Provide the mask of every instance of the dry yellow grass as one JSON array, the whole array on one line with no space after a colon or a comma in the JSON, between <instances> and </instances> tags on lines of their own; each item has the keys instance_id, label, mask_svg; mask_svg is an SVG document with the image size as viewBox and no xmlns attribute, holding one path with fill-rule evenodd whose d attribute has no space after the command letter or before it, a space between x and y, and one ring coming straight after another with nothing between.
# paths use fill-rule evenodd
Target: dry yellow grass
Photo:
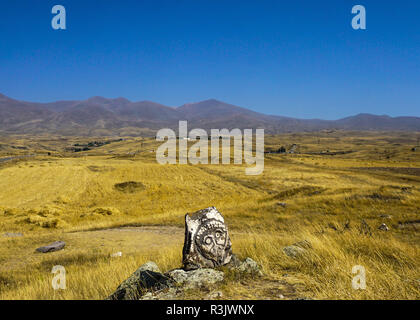
<instances>
[{"instance_id":1,"label":"dry yellow grass","mask_svg":"<svg viewBox=\"0 0 420 320\"><path fill-rule=\"evenodd\" d=\"M241 257L250 256L262 265L265 275L262 279L241 279L232 274L222 286L225 298L247 299L264 298L277 299L281 293L287 298L306 297L321 299L419 299L420 263L419 245L420 181L420 153L410 151L416 144L416 134L339 133L298 134L266 137L266 149L273 149L297 143L299 154L267 154L264 173L259 176L245 176L244 166L226 165L191 166L185 165L160 166L155 162L153 150L158 146L153 139L131 138L83 153L70 153L65 150L70 144L87 141L81 138L46 137L42 138L12 137L0 139L0 158L14 155L34 153L36 157L0 163L0 299L104 299L124 279L141 264L149 260L155 260L164 272L181 264L182 231L164 232L169 227L183 227L183 214L214 205L224 214L231 231L234 250ZM55 265L65 265L68 279L67 290L56 291L51 288L51 268ZM281 248L302 240L309 240L312 246L303 257L295 260L286 256ZM353 265L363 265L367 271L366 290L354 290L351 285ZM59 239L66 241L67 245L63 251L43 255L34 253L35 248ZM108 227L156 225L161 232L134 231L113 233ZM372 235L360 234L359 229L362 219L371 227ZM6 232L22 232L25 236L13 238L2 236ZM377 229L382 222L391 227L388 233ZM122 251L124 256L117 258L109 257L115 251ZM205 297L206 292L194 292L191 298ZM354 151L345 154L327 155L338 151ZM24 146L28 149L12 149L12 145ZM278 202L288 203L285 209Z\"/></svg>"}]
</instances>

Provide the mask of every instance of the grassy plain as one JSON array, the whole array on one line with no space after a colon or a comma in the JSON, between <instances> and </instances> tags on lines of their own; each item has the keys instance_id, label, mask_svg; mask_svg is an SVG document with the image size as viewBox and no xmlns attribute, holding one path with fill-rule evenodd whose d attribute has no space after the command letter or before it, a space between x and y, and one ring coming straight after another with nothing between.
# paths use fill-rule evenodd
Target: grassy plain
<instances>
[{"instance_id":1,"label":"grassy plain","mask_svg":"<svg viewBox=\"0 0 420 320\"><path fill-rule=\"evenodd\" d=\"M158 165L154 155L158 144L154 139L130 137L82 152L70 151L75 144L83 145L91 141L110 141L114 138L42 137L12 136L0 137L0 299L104 299L141 264L149 260L155 261L163 271L181 266L184 214L215 205L223 214L230 230L234 252L241 257L249 256L261 265L265 275L261 278L248 278L231 274L219 289L225 299L289 299L306 297L316 299L420 299L420 162L419 133L320 132L266 136L266 150L276 150L284 145L288 151L296 143L296 152L292 154L266 153L264 174L257 176L246 176L243 165ZM282 248L302 240L308 240L312 246L302 257L294 259L284 254ZM67 290L52 290L53 265L64 265L67 273ZM366 268L366 290L352 289L352 269L356 264ZM35 248L57 240L65 240L67 245L64 250L47 254L34 253ZM185 298L206 298L211 289L193 292ZM377 229L383 222L390 228L389 232ZM24 236L6 236L5 233L22 233ZM123 253L121 257L110 257L119 250Z\"/></svg>"}]
</instances>

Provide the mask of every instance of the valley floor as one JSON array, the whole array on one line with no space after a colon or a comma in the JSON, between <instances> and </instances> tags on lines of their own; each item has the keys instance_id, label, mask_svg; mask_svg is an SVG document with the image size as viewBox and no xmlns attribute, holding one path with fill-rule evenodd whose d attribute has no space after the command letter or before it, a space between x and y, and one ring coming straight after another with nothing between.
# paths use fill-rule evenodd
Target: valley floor
<instances>
[{"instance_id":1,"label":"valley floor","mask_svg":"<svg viewBox=\"0 0 420 320\"><path fill-rule=\"evenodd\" d=\"M0 299L104 299L125 279L142 264L150 260L155 261L163 271L180 267L182 254L184 214L215 205L224 216L231 235L234 252L243 258L249 256L261 265L264 273L263 278L250 278L232 274L217 288L192 292L186 298L199 299L207 297L212 290L222 291L224 299L293 299L298 298L327 299L420 299L420 153L418 133L320 132L272 136L266 136L266 153L264 174L257 176L246 176L243 165L158 165L155 160L156 140L140 138L108 139L113 143L95 144L90 150L74 152L74 145L84 145L107 138L0 136ZM59 264L66 268L67 290L53 290L51 268ZM304 239L312 246L299 258L288 257L282 248ZM366 290L352 289L353 267L360 265L366 269ZM36 248L57 240L66 241L65 250L46 254L35 253ZM274 153L282 146L295 153ZM377 229L384 222L390 231ZM120 251L122 256L111 256Z\"/></svg>"}]
</instances>

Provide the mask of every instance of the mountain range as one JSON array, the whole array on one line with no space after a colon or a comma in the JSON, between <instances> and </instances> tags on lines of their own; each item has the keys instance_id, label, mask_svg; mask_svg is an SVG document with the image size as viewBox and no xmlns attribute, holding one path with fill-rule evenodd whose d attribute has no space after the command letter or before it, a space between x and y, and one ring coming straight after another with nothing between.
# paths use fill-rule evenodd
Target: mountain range
<instances>
[{"instance_id":1,"label":"mountain range","mask_svg":"<svg viewBox=\"0 0 420 320\"><path fill-rule=\"evenodd\" d=\"M93 97L86 100L60 101L48 103L37 103L16 100L0 94L0 134L50 134L73 135L90 135L94 136L107 135L152 135L162 128L170 128L177 129L179 120L187 120L189 129L198 128L208 129L236 128L243 129L250 128L254 129L263 128L269 133L274 133L314 131L329 129L366 131L364 130L389 131L420 131L420 117L392 117L384 115L360 114L337 120L301 119L263 114L213 99L187 104L177 107L170 107L157 103L149 101L132 102L124 98L109 99L102 97Z\"/></svg>"}]
</instances>

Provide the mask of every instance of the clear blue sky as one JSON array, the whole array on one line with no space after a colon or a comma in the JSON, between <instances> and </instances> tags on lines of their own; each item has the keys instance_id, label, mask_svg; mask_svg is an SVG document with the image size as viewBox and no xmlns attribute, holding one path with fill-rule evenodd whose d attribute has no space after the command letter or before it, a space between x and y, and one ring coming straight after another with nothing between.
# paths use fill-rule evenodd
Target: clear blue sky
<instances>
[{"instance_id":1,"label":"clear blue sky","mask_svg":"<svg viewBox=\"0 0 420 320\"><path fill-rule=\"evenodd\" d=\"M122 96L134 101L149 100L172 106L213 98L265 113L298 117L333 119L364 112L379 114L420 116L420 0L387 1L379 0L282 1L184 0L159 1L65 0L9 0L0 3L0 92L17 99L44 102L58 100L83 99L93 96L118 97ZM54 31L51 26L51 10L54 4L64 5L67 11L67 31ZM353 30L351 26L351 8L357 4L365 5L367 12L367 31Z\"/></svg>"}]
</instances>

